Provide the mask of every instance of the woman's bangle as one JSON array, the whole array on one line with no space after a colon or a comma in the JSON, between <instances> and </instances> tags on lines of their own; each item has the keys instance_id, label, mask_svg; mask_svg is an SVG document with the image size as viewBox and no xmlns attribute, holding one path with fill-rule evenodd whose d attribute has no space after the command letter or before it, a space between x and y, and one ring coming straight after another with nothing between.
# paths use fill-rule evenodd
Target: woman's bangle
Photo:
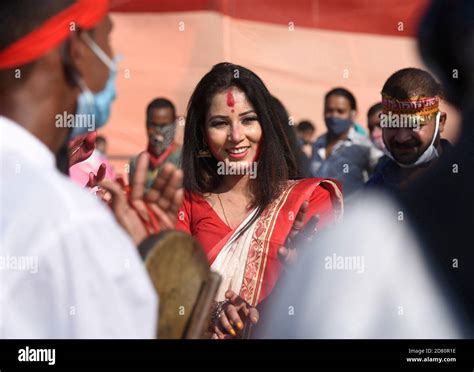
<instances>
[{"instance_id":1,"label":"woman's bangle","mask_svg":"<svg viewBox=\"0 0 474 372\"><path fill-rule=\"evenodd\" d=\"M222 312L224 311L224 306L229 302L227 300L223 301L217 301L213 312L211 318L214 323L217 323L220 317Z\"/></svg>"}]
</instances>

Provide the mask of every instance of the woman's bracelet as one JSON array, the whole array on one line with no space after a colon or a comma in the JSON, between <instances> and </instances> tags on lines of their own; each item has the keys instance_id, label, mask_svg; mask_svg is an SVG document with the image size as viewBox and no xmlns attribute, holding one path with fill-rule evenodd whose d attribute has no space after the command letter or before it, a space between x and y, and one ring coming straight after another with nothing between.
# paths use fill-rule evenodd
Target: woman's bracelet
<instances>
[{"instance_id":1,"label":"woman's bracelet","mask_svg":"<svg viewBox=\"0 0 474 372\"><path fill-rule=\"evenodd\" d=\"M216 302L216 304L214 310L213 310L211 318L214 323L217 323L220 317L222 312L224 311L224 306L229 302L226 300L224 301L220 301Z\"/></svg>"}]
</instances>

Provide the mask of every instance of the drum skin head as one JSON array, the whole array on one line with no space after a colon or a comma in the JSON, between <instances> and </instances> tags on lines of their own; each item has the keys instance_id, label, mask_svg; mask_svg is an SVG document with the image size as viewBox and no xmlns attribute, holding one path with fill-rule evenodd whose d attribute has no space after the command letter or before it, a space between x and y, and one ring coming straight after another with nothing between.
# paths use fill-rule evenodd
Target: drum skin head
<instances>
[{"instance_id":1,"label":"drum skin head","mask_svg":"<svg viewBox=\"0 0 474 372\"><path fill-rule=\"evenodd\" d=\"M154 286L159 296L159 310L158 339L201 338L207 329L210 313L210 308L218 286L215 282L221 279L210 272L208 260L203 250L197 241L189 235L178 231L170 230L148 238L139 247L140 253L145 259L145 264Z\"/></svg>"}]
</instances>

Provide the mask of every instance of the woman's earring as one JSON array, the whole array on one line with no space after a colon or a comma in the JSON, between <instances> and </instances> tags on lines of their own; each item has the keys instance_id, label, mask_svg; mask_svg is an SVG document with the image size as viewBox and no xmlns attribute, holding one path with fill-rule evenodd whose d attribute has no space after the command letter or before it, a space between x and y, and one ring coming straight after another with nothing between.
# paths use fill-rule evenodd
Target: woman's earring
<instances>
[{"instance_id":1,"label":"woman's earring","mask_svg":"<svg viewBox=\"0 0 474 372\"><path fill-rule=\"evenodd\" d=\"M207 147L208 146L206 146L205 145L203 150L199 150L197 157L200 158L212 157L211 156L211 155Z\"/></svg>"}]
</instances>

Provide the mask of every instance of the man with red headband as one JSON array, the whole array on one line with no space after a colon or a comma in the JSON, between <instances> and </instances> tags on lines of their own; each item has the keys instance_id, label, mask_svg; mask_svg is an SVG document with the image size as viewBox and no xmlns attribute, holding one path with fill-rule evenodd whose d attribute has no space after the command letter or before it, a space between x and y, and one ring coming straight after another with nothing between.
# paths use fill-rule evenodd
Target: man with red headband
<instances>
[{"instance_id":1,"label":"man with red headband","mask_svg":"<svg viewBox=\"0 0 474 372\"><path fill-rule=\"evenodd\" d=\"M268 338L369 339L448 339L472 336L472 327L463 313L470 306L469 300L470 257L462 243L451 245L460 230L456 229L446 238L441 238L446 220L456 221L451 225L459 229L460 219L451 205L451 198L444 198L445 185L453 184L460 195L465 195L462 183L458 185L458 175L450 171L459 159L454 160L452 150L449 155L438 134L444 129L446 114L439 111L440 86L427 72L411 68L398 71L389 78L382 89L384 107L380 122L388 159L377 177L379 186L394 188L398 191L390 196L373 190L364 194L344 216L344 221L331 230L321 231L317 240L300 246L299 262L287 274L286 280L279 283L272 305L273 319L265 313L269 326L258 336ZM428 172L402 190L401 185L416 176L435 162L438 173L435 180L432 172ZM466 207L458 205L458 209L472 216L472 198L466 198ZM438 207L443 204L451 207L451 213L440 213ZM304 310L297 316L288 316L288 308ZM431 235L435 235L440 242L434 253ZM462 257L465 273L458 270L458 257ZM438 52L439 44L437 38L429 32L435 43L432 48ZM442 150L444 160L436 161ZM432 194L431 200L425 201L426 196ZM300 284L305 283L304 294ZM438 229L433 229L439 219ZM431 175L428 183L425 177ZM455 195L455 191L445 195Z\"/></svg>"},{"instance_id":2,"label":"man with red headband","mask_svg":"<svg viewBox=\"0 0 474 372\"><path fill-rule=\"evenodd\" d=\"M440 138L440 134L443 132L447 115L439 110L440 97L442 93L441 87L428 72L415 68L405 68L394 73L386 82L382 90L382 99L383 111L380 117L380 125L382 129L382 136L385 147L384 151L388 159L381 164L366 184L371 187L379 187L389 190L398 190L434 164L436 159L444 152L452 147L448 141Z\"/></svg>"},{"instance_id":3,"label":"man with red headband","mask_svg":"<svg viewBox=\"0 0 474 372\"><path fill-rule=\"evenodd\" d=\"M69 165L67 142L73 137L102 124L113 99L115 67L109 42L112 25L107 13L109 5L107 0L7 0L2 3L0 31L0 156L2 167L0 215L0 280L2 284L0 334L6 338L150 338L156 335L157 297L135 247L146 237L146 229L142 221L148 217L137 212L126 200L121 188L110 181L102 185L112 193L112 207L118 220L130 236L117 224L105 205L73 183L56 168ZM133 206L145 206L139 187L132 192ZM180 174L168 168L165 173L170 183L179 184ZM138 161L146 173L147 157Z\"/></svg>"}]
</instances>

